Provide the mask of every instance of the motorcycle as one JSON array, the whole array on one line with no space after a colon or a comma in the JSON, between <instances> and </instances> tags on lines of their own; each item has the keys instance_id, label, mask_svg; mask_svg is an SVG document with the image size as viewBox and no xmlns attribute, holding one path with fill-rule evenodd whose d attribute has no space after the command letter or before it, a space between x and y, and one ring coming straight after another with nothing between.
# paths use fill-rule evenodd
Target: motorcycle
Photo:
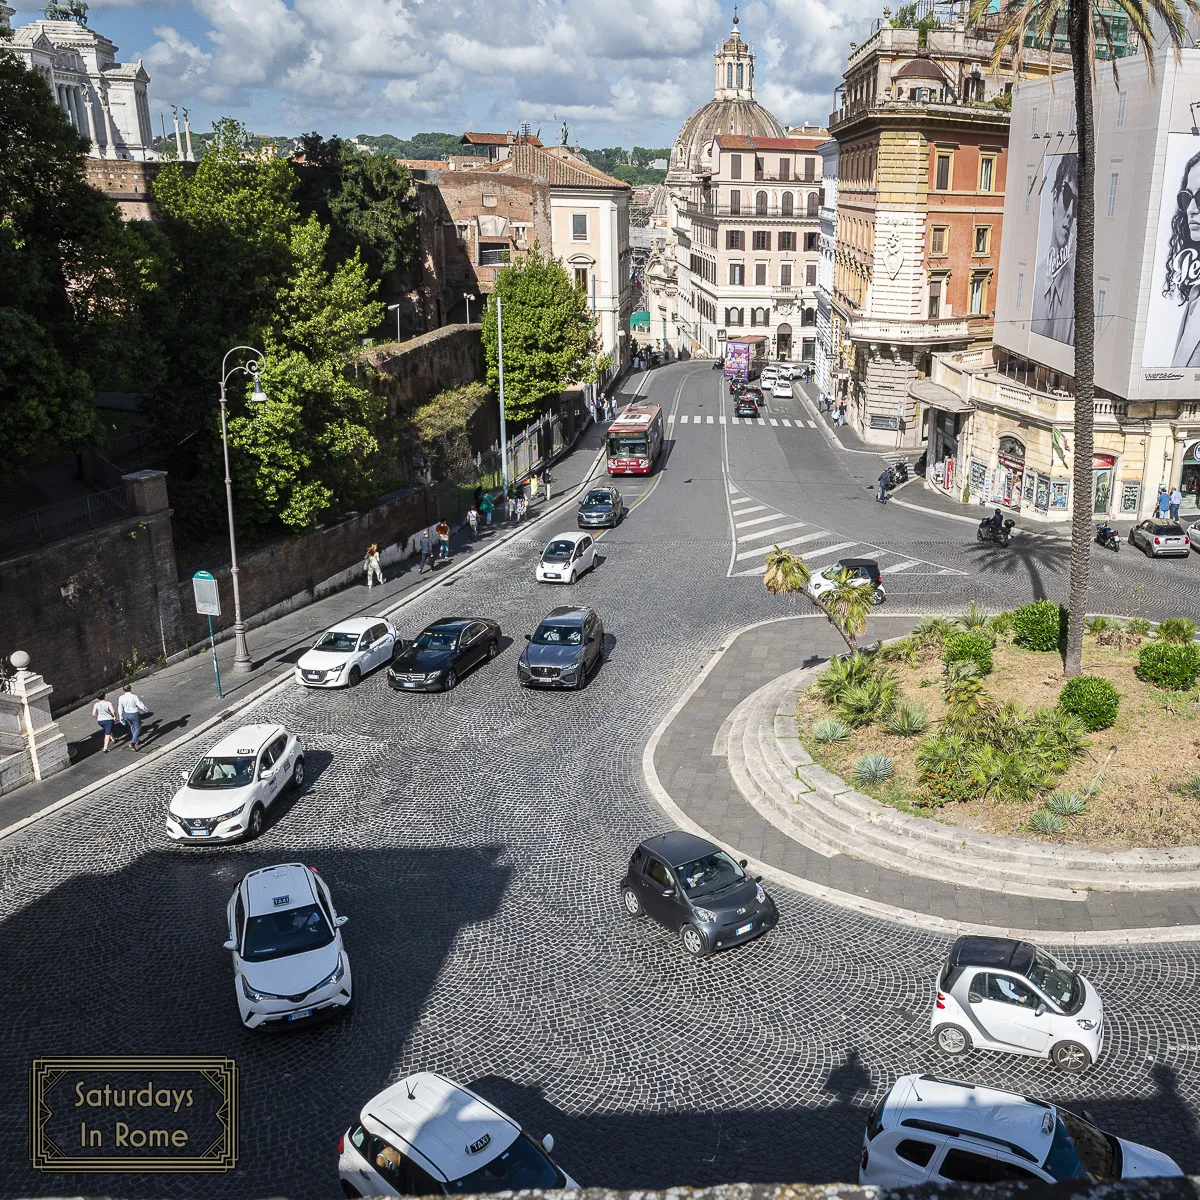
<instances>
[{"instance_id":1,"label":"motorcycle","mask_svg":"<svg viewBox=\"0 0 1200 1200\"><path fill-rule=\"evenodd\" d=\"M719 357L714 361L712 369L715 370L720 370L724 368L724 357Z\"/></svg>"},{"instance_id":2,"label":"motorcycle","mask_svg":"<svg viewBox=\"0 0 1200 1200\"><path fill-rule=\"evenodd\" d=\"M1120 550L1121 540L1119 533L1106 523L1096 524L1096 531L1095 542L1102 547L1111 550L1115 553Z\"/></svg>"},{"instance_id":3,"label":"motorcycle","mask_svg":"<svg viewBox=\"0 0 1200 1200\"><path fill-rule=\"evenodd\" d=\"M977 541L982 542L990 542L1007 547L1015 522L1014 518L1006 518L1001 527L997 529L990 518L985 518L980 522L977 532Z\"/></svg>"}]
</instances>

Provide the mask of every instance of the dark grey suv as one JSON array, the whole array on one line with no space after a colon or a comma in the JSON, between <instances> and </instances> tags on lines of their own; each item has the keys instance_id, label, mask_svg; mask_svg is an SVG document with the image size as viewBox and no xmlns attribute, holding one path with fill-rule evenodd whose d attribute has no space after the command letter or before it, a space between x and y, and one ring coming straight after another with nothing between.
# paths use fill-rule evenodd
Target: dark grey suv
<instances>
[{"instance_id":1,"label":"dark grey suv","mask_svg":"<svg viewBox=\"0 0 1200 1200\"><path fill-rule=\"evenodd\" d=\"M572 606L557 607L541 621L532 635L525 635L528 643L518 662L518 681L522 686L579 689L584 686L589 674L602 658L604 635L603 626L598 614L589 608Z\"/></svg>"},{"instance_id":2,"label":"dark grey suv","mask_svg":"<svg viewBox=\"0 0 1200 1200\"><path fill-rule=\"evenodd\" d=\"M588 528L602 526L617 527L624 515L626 510L619 492L615 487L591 488L580 503L577 515L579 528Z\"/></svg>"},{"instance_id":3,"label":"dark grey suv","mask_svg":"<svg viewBox=\"0 0 1200 1200\"><path fill-rule=\"evenodd\" d=\"M778 920L777 908L758 880L744 874L745 860L738 863L712 842L682 831L672 831L645 840L634 853L620 885L623 905L630 916L641 917L644 913L678 934L685 950L696 958L749 940L775 927Z\"/></svg>"}]
</instances>

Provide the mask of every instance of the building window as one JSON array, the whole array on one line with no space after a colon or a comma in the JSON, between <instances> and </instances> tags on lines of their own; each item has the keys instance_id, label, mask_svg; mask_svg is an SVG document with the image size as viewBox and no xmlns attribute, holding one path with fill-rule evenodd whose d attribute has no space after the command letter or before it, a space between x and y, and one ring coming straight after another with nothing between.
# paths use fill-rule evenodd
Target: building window
<instances>
[{"instance_id":1,"label":"building window","mask_svg":"<svg viewBox=\"0 0 1200 1200\"><path fill-rule=\"evenodd\" d=\"M763 287L767 285L767 263L758 261L755 265L755 286Z\"/></svg>"},{"instance_id":2,"label":"building window","mask_svg":"<svg viewBox=\"0 0 1200 1200\"><path fill-rule=\"evenodd\" d=\"M745 279L744 274L744 264L740 263L730 263L728 281L731 286L744 286Z\"/></svg>"},{"instance_id":3,"label":"building window","mask_svg":"<svg viewBox=\"0 0 1200 1200\"><path fill-rule=\"evenodd\" d=\"M589 286L589 273L587 267L576 267L574 270L574 279L576 287L587 293Z\"/></svg>"},{"instance_id":4,"label":"building window","mask_svg":"<svg viewBox=\"0 0 1200 1200\"><path fill-rule=\"evenodd\" d=\"M1102 324L1106 303L1107 289L1104 287L1098 287L1096 294L1095 336L1099 337L1101 333Z\"/></svg>"},{"instance_id":5,"label":"building window","mask_svg":"<svg viewBox=\"0 0 1200 1200\"><path fill-rule=\"evenodd\" d=\"M794 251L796 248L796 235L794 231L780 231L778 235L778 249L781 251Z\"/></svg>"},{"instance_id":6,"label":"building window","mask_svg":"<svg viewBox=\"0 0 1200 1200\"><path fill-rule=\"evenodd\" d=\"M995 155L982 155L980 159L979 192L989 193L994 190Z\"/></svg>"},{"instance_id":7,"label":"building window","mask_svg":"<svg viewBox=\"0 0 1200 1200\"><path fill-rule=\"evenodd\" d=\"M1039 137L1038 120L1039 111L1037 106L1033 106L1031 113L1031 121L1030 134L1031 138L1035 138Z\"/></svg>"},{"instance_id":8,"label":"building window","mask_svg":"<svg viewBox=\"0 0 1200 1200\"><path fill-rule=\"evenodd\" d=\"M782 181L787 181L790 177L790 159L786 158L780 158L779 163L779 173L778 178Z\"/></svg>"},{"instance_id":9,"label":"building window","mask_svg":"<svg viewBox=\"0 0 1200 1200\"><path fill-rule=\"evenodd\" d=\"M975 316L985 315L987 275L977 274L972 276L970 286L970 315Z\"/></svg>"},{"instance_id":10,"label":"building window","mask_svg":"<svg viewBox=\"0 0 1200 1200\"><path fill-rule=\"evenodd\" d=\"M943 282L940 278L930 279L929 285L928 316L931 320L940 318L940 312Z\"/></svg>"},{"instance_id":11,"label":"building window","mask_svg":"<svg viewBox=\"0 0 1200 1200\"><path fill-rule=\"evenodd\" d=\"M790 263L782 263L780 266L779 283L782 288L790 288L792 284L792 277L793 265Z\"/></svg>"},{"instance_id":12,"label":"building window","mask_svg":"<svg viewBox=\"0 0 1200 1200\"><path fill-rule=\"evenodd\" d=\"M819 248L819 232L806 232L804 235L804 250L807 252L816 252Z\"/></svg>"},{"instance_id":13,"label":"building window","mask_svg":"<svg viewBox=\"0 0 1200 1200\"><path fill-rule=\"evenodd\" d=\"M738 63L736 67L737 87L739 89L743 88L744 68L743 64Z\"/></svg>"},{"instance_id":14,"label":"building window","mask_svg":"<svg viewBox=\"0 0 1200 1200\"><path fill-rule=\"evenodd\" d=\"M456 223L455 227L457 240L462 241L467 241L469 237L469 223Z\"/></svg>"},{"instance_id":15,"label":"building window","mask_svg":"<svg viewBox=\"0 0 1200 1200\"><path fill-rule=\"evenodd\" d=\"M1123 92L1119 92L1118 109L1115 124L1117 128L1123 128L1125 124L1127 103L1127 93Z\"/></svg>"},{"instance_id":16,"label":"building window","mask_svg":"<svg viewBox=\"0 0 1200 1200\"><path fill-rule=\"evenodd\" d=\"M941 257L946 255L948 242L949 227L941 226L934 226L931 230L930 254L934 257Z\"/></svg>"},{"instance_id":17,"label":"building window","mask_svg":"<svg viewBox=\"0 0 1200 1200\"><path fill-rule=\"evenodd\" d=\"M740 326L741 322L740 313L739 309L735 308L725 309L725 322L727 326L734 327Z\"/></svg>"},{"instance_id":18,"label":"building window","mask_svg":"<svg viewBox=\"0 0 1200 1200\"><path fill-rule=\"evenodd\" d=\"M804 165L804 181L811 182L815 180L815 159L810 157L806 157Z\"/></svg>"},{"instance_id":19,"label":"building window","mask_svg":"<svg viewBox=\"0 0 1200 1200\"><path fill-rule=\"evenodd\" d=\"M745 248L744 239L744 231L731 229L727 229L726 234L726 250L742 250Z\"/></svg>"},{"instance_id":20,"label":"building window","mask_svg":"<svg viewBox=\"0 0 1200 1200\"><path fill-rule=\"evenodd\" d=\"M1015 302L1016 311L1020 311L1022 306L1025 274L1023 267L1018 272Z\"/></svg>"},{"instance_id":21,"label":"building window","mask_svg":"<svg viewBox=\"0 0 1200 1200\"><path fill-rule=\"evenodd\" d=\"M767 230L755 230L753 234L753 248L756 250L762 250L769 251L771 248L771 233Z\"/></svg>"},{"instance_id":22,"label":"building window","mask_svg":"<svg viewBox=\"0 0 1200 1200\"><path fill-rule=\"evenodd\" d=\"M726 80L726 87L732 90L733 84L733 63L727 63Z\"/></svg>"},{"instance_id":23,"label":"building window","mask_svg":"<svg viewBox=\"0 0 1200 1200\"><path fill-rule=\"evenodd\" d=\"M990 226L976 226L974 236L974 254L979 255L988 255L990 248Z\"/></svg>"},{"instance_id":24,"label":"building window","mask_svg":"<svg viewBox=\"0 0 1200 1200\"><path fill-rule=\"evenodd\" d=\"M1029 214L1031 197L1034 185L1034 177L1031 173L1026 175L1026 185L1024 199L1024 212Z\"/></svg>"},{"instance_id":25,"label":"building window","mask_svg":"<svg viewBox=\"0 0 1200 1200\"><path fill-rule=\"evenodd\" d=\"M784 192L781 198L781 214L784 216L792 216L794 211L794 198L792 192Z\"/></svg>"},{"instance_id":26,"label":"building window","mask_svg":"<svg viewBox=\"0 0 1200 1200\"><path fill-rule=\"evenodd\" d=\"M756 193L755 202L755 209L756 215L767 215L768 209L768 194L764 191L760 191Z\"/></svg>"},{"instance_id":27,"label":"building window","mask_svg":"<svg viewBox=\"0 0 1200 1200\"><path fill-rule=\"evenodd\" d=\"M732 215L741 215L741 194L740 190L735 190L730 193L729 202L729 213Z\"/></svg>"},{"instance_id":28,"label":"building window","mask_svg":"<svg viewBox=\"0 0 1200 1200\"><path fill-rule=\"evenodd\" d=\"M572 241L588 241L588 219L587 214L575 213L572 216Z\"/></svg>"},{"instance_id":29,"label":"building window","mask_svg":"<svg viewBox=\"0 0 1200 1200\"><path fill-rule=\"evenodd\" d=\"M942 191L949 190L950 185L952 156L948 153L939 153L936 157L935 182L935 190Z\"/></svg>"},{"instance_id":30,"label":"building window","mask_svg":"<svg viewBox=\"0 0 1200 1200\"><path fill-rule=\"evenodd\" d=\"M817 279L817 264L810 263L806 265L806 286L812 287L816 285Z\"/></svg>"},{"instance_id":31,"label":"building window","mask_svg":"<svg viewBox=\"0 0 1200 1200\"><path fill-rule=\"evenodd\" d=\"M1113 218L1116 214L1118 190L1119 186L1119 171L1114 170L1110 174L1106 212L1107 218Z\"/></svg>"},{"instance_id":32,"label":"building window","mask_svg":"<svg viewBox=\"0 0 1200 1200\"><path fill-rule=\"evenodd\" d=\"M817 192L810 192L807 197L807 205L806 214L809 218L818 216L819 210L819 196Z\"/></svg>"},{"instance_id":33,"label":"building window","mask_svg":"<svg viewBox=\"0 0 1200 1200\"><path fill-rule=\"evenodd\" d=\"M738 180L742 179L742 155L733 153L730 157L730 175L731 179Z\"/></svg>"}]
</instances>

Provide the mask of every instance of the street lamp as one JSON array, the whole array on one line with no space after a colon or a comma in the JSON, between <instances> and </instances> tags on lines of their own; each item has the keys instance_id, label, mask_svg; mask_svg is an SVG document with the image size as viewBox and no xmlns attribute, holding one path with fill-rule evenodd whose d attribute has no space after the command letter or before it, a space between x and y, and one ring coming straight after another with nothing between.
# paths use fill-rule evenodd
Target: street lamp
<instances>
[{"instance_id":1,"label":"street lamp","mask_svg":"<svg viewBox=\"0 0 1200 1200\"><path fill-rule=\"evenodd\" d=\"M470 325L470 302L476 299L475 294L465 293L463 295L466 302L466 323Z\"/></svg>"},{"instance_id":2,"label":"street lamp","mask_svg":"<svg viewBox=\"0 0 1200 1200\"><path fill-rule=\"evenodd\" d=\"M509 484L507 455L503 355L502 308L501 295L495 294L497 317L497 344L499 399L499 413L503 494L507 505Z\"/></svg>"},{"instance_id":3,"label":"street lamp","mask_svg":"<svg viewBox=\"0 0 1200 1200\"><path fill-rule=\"evenodd\" d=\"M226 398L226 385L229 378L240 370L253 379L253 393L249 403L264 403L267 398L261 386L260 372L266 365L262 351L246 346L238 346L228 351L223 361L220 385L220 410L225 472L225 483L231 556L231 571L234 602L234 627L235 655L233 669L236 674L250 673L253 668L248 649L240 603L239 572L237 561L227 429ZM228 367L228 358L244 350L255 357Z\"/></svg>"},{"instance_id":4,"label":"street lamp","mask_svg":"<svg viewBox=\"0 0 1200 1200\"><path fill-rule=\"evenodd\" d=\"M396 311L397 329L397 343L400 343L400 303L387 305L387 312Z\"/></svg>"}]
</instances>

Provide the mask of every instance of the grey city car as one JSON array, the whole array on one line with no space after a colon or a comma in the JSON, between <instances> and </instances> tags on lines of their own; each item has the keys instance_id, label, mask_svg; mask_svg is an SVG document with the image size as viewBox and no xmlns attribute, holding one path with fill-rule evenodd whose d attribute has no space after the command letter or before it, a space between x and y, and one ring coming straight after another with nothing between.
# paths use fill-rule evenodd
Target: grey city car
<instances>
[{"instance_id":1,"label":"grey city car","mask_svg":"<svg viewBox=\"0 0 1200 1200\"><path fill-rule=\"evenodd\" d=\"M685 951L697 958L752 939L775 927L779 916L775 905L758 880L745 874L746 861L737 862L713 843L686 832L672 831L645 840L634 853L619 888L626 913L636 918L646 914L678 934Z\"/></svg>"},{"instance_id":2,"label":"grey city car","mask_svg":"<svg viewBox=\"0 0 1200 1200\"><path fill-rule=\"evenodd\" d=\"M591 671L602 661L604 630L599 615L588 607L562 606L551 611L538 625L533 634L526 636L528 643L518 662L518 680L521 686L582 689Z\"/></svg>"}]
</instances>

